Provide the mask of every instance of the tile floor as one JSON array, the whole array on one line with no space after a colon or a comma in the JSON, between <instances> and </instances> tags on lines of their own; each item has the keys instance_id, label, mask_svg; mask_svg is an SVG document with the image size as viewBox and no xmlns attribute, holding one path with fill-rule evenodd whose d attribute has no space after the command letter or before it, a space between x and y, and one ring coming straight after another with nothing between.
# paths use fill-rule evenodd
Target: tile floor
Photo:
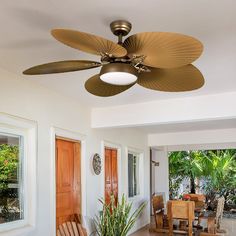
<instances>
[{"instance_id":1,"label":"tile floor","mask_svg":"<svg viewBox=\"0 0 236 236\"><path fill-rule=\"evenodd\" d=\"M227 234L224 236L236 236L236 219L225 219L227 218L223 219L222 224L222 229L226 229L227 230ZM167 234L154 233L150 233L148 229L148 227L147 227L143 229L142 229L139 231L131 235L134 236L167 236Z\"/></svg>"}]
</instances>

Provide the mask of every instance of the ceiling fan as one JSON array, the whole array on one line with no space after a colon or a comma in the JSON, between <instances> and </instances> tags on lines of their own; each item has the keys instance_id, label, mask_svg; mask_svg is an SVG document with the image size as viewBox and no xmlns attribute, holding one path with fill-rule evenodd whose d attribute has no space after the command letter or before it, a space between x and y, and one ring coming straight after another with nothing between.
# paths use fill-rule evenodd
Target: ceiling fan
<instances>
[{"instance_id":1,"label":"ceiling fan","mask_svg":"<svg viewBox=\"0 0 236 236\"><path fill-rule=\"evenodd\" d=\"M136 83L146 88L162 91L173 92L179 92L195 90L203 86L204 82L203 74L194 66L191 63L200 57L204 47L200 41L192 37L176 33L162 32L147 32L135 34L130 36L123 41L123 37L129 34L132 27L130 22L122 20L117 20L110 24L111 31L118 37L118 43L90 34L73 30L63 29L53 29L51 32L52 36L62 43L73 48L78 49L82 51L100 56L101 62L90 61L86 60L74 60L53 62L32 67L24 71L23 74L30 75L49 74L76 71L94 68L101 67L100 73L95 75L86 81L85 86L86 90L90 93L98 96L105 97L116 95L130 88Z\"/></svg>"}]
</instances>

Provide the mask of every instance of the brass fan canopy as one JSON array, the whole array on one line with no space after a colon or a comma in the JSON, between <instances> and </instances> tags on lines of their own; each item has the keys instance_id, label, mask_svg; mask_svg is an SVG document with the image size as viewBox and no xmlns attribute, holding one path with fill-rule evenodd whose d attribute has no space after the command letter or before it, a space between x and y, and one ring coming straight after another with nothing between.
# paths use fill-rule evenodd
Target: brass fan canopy
<instances>
[{"instance_id":1,"label":"brass fan canopy","mask_svg":"<svg viewBox=\"0 0 236 236\"><path fill-rule=\"evenodd\" d=\"M132 65L124 63L109 63L111 64L104 65L101 69L100 74L100 78L103 82L114 85L122 85L120 86L132 84L136 82L138 77L138 72Z\"/></svg>"},{"instance_id":2,"label":"brass fan canopy","mask_svg":"<svg viewBox=\"0 0 236 236\"><path fill-rule=\"evenodd\" d=\"M129 22L125 20L115 20L117 21L113 21L110 25L110 28L114 35L118 36L120 35L124 36L128 35L132 28L132 24Z\"/></svg>"},{"instance_id":3,"label":"brass fan canopy","mask_svg":"<svg viewBox=\"0 0 236 236\"><path fill-rule=\"evenodd\" d=\"M128 35L132 28L132 24L129 22L125 20L115 20L117 21L113 21L110 25L110 28L113 34L117 36L118 36L118 44L122 45L122 37L126 36L127 35Z\"/></svg>"}]
</instances>

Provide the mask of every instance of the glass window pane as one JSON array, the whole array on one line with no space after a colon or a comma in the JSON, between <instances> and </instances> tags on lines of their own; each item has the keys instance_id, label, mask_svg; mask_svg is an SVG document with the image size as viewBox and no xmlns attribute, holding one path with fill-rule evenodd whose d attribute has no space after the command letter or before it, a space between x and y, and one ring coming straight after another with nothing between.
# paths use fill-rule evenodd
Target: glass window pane
<instances>
[{"instance_id":1,"label":"glass window pane","mask_svg":"<svg viewBox=\"0 0 236 236\"><path fill-rule=\"evenodd\" d=\"M22 187L22 160L21 156L22 150L22 137L16 136L0 133L0 224L6 223L14 221L23 219L22 192L21 185Z\"/></svg>"},{"instance_id":2,"label":"glass window pane","mask_svg":"<svg viewBox=\"0 0 236 236\"><path fill-rule=\"evenodd\" d=\"M134 196L133 187L133 156L132 154L128 154L128 183L129 197L133 197Z\"/></svg>"},{"instance_id":3,"label":"glass window pane","mask_svg":"<svg viewBox=\"0 0 236 236\"><path fill-rule=\"evenodd\" d=\"M133 182L134 195L137 195L137 190L136 192L137 188L136 190L137 185L137 181L136 176L137 172L136 174L136 159L137 159L135 155L133 158L133 178L134 184Z\"/></svg>"},{"instance_id":4,"label":"glass window pane","mask_svg":"<svg viewBox=\"0 0 236 236\"><path fill-rule=\"evenodd\" d=\"M135 196L139 194L139 160L138 156L135 155L131 153L128 153L128 193L129 197L131 197Z\"/></svg>"}]
</instances>

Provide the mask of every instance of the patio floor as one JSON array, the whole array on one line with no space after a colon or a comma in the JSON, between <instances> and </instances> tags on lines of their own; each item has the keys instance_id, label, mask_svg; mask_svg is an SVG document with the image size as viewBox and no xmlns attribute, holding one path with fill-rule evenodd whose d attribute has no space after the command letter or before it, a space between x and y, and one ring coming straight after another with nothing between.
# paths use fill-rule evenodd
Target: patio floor
<instances>
[{"instance_id":1,"label":"patio floor","mask_svg":"<svg viewBox=\"0 0 236 236\"><path fill-rule=\"evenodd\" d=\"M234 219L224 218L222 222L222 226L221 228L226 230L227 232L226 236L235 236L236 234L236 219ZM154 233L150 233L148 229L148 227L147 227L140 230L133 234L131 235L134 236L165 236L168 234Z\"/></svg>"}]
</instances>

